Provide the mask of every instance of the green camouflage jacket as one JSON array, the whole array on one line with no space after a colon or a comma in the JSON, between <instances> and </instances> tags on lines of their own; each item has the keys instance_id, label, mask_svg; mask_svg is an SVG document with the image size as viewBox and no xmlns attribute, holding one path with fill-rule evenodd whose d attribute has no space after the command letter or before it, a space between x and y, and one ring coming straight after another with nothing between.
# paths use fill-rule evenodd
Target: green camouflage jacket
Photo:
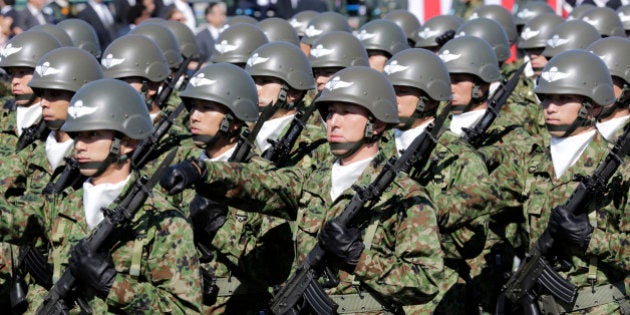
<instances>
[{"instance_id":1,"label":"green camouflage jacket","mask_svg":"<svg viewBox=\"0 0 630 315\"><path fill-rule=\"evenodd\" d=\"M443 256L439 243L439 234L435 213L425 191L405 176L401 174L383 195L378 203L370 210L374 214L368 219L377 224L370 248L364 251L358 264L352 273L355 280L388 305L409 305L427 303L437 294L443 268ZM227 163L207 163L208 173L203 183L197 183L197 192L216 200L225 199L229 204L251 211L274 215L296 221L295 245L298 261L302 261L317 242L317 235L324 222L338 216L355 193L352 189L347 189L335 201L330 198L332 157L323 163L307 168L299 166L270 171L262 170L258 166ZM360 185L367 185L372 182L384 164L386 157L380 152L356 182ZM356 290L348 271L340 271L340 281L338 287L328 290L328 294L355 294Z\"/></svg>"},{"instance_id":2,"label":"green camouflage jacket","mask_svg":"<svg viewBox=\"0 0 630 315\"><path fill-rule=\"evenodd\" d=\"M119 239L113 246L111 253L117 272L114 282L108 296L104 300L88 290L82 293L95 313L118 312L145 313L174 313L179 314L198 313L201 302L201 284L198 258L194 249L192 229L185 217L158 193L155 191L135 215L130 226L118 226ZM82 239L90 235L90 231L85 221L82 195L82 191L69 188L60 194L46 197L25 195L21 203L6 204L2 205L2 219L0 223L0 230L5 240L18 241L37 230L42 234L46 244L36 244L41 248L48 248L48 260L53 266L53 276L54 282L63 273L67 266L72 246ZM28 288L29 312L34 311L39 306L47 290L32 282ZM133 176L123 192L129 189L137 177ZM115 202L109 208L115 208Z\"/></svg>"}]
</instances>

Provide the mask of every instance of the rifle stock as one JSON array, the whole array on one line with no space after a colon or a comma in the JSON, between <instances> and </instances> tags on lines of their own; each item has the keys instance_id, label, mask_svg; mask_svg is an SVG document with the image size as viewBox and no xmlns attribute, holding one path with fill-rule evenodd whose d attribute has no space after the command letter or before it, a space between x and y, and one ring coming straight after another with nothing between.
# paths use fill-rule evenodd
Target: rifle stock
<instances>
[{"instance_id":1,"label":"rifle stock","mask_svg":"<svg viewBox=\"0 0 630 315\"><path fill-rule=\"evenodd\" d=\"M541 249L539 239L535 244L526 261L507 282L503 289L503 294L514 303L525 306L529 303L526 309L536 308L533 288L535 283L539 283L556 298L566 303L573 303L577 293L577 287L565 279L551 267L545 258L552 246ZM587 211L589 202L597 195L603 192L609 180L615 173L630 151L630 125L627 125L624 131L606 157L602 164L601 163L591 176L577 176L580 182L564 206L569 212L578 214ZM553 244L553 240L546 229L541 237L546 239L548 244Z\"/></svg>"},{"instance_id":2,"label":"rifle stock","mask_svg":"<svg viewBox=\"0 0 630 315\"><path fill-rule=\"evenodd\" d=\"M185 73L189 64L193 60L189 57L183 59L182 65L178 69L178 70L173 77L169 77L165 82L166 83L163 87L160 92L157 96L157 103L160 108L164 108L165 107L170 96L175 88L175 86L179 80Z\"/></svg>"},{"instance_id":3,"label":"rifle stock","mask_svg":"<svg viewBox=\"0 0 630 315\"><path fill-rule=\"evenodd\" d=\"M173 150L164 160L151 178L144 176L140 177L128 191L118 200L121 200L114 209L102 209L105 215L105 217L95 228L86 240L87 246L97 251L110 236L115 227L119 225L128 223L150 195L152 190L173 160L177 150ZM66 304L71 301L70 293L74 290L76 279L72 274L69 269L66 269L60 278L53 286L36 312L39 315L67 314L71 306ZM90 307L87 304L82 306L83 311Z\"/></svg>"},{"instance_id":4,"label":"rifle stock","mask_svg":"<svg viewBox=\"0 0 630 315\"><path fill-rule=\"evenodd\" d=\"M398 159L391 157L372 183L366 187L353 186L356 192L341 214L336 219L345 226L349 226L363 209L371 209L379 200L381 195L390 185L401 171L406 173L413 167L424 167L437 143L437 136L451 108L450 102L442 111L440 115L421 135L417 137ZM338 307L325 293L318 281L325 267L324 262L325 252L317 243L286 283L277 293L271 303L271 309L274 314L290 314L295 311L296 306L302 298L309 304L311 308L319 314L332 314Z\"/></svg>"},{"instance_id":5,"label":"rifle stock","mask_svg":"<svg viewBox=\"0 0 630 315\"><path fill-rule=\"evenodd\" d=\"M316 108L314 103L303 111L298 111L292 121L287 132L285 134L281 139L275 141L269 140L272 145L263 155L264 158L272 162L279 167L283 166L289 156L291 150L297 141L302 132L305 128L308 120L315 110Z\"/></svg>"},{"instance_id":6,"label":"rifle stock","mask_svg":"<svg viewBox=\"0 0 630 315\"><path fill-rule=\"evenodd\" d=\"M47 135L46 131L48 130L44 120L42 117L38 123L31 126L27 128L24 128L16 146L16 153L19 152L31 144L36 140L39 139L43 140Z\"/></svg>"},{"instance_id":7,"label":"rifle stock","mask_svg":"<svg viewBox=\"0 0 630 315\"><path fill-rule=\"evenodd\" d=\"M464 137L473 147L478 148L482 146L485 136L485 134L499 114L501 107L505 104L517 85L521 74L522 74L527 63L524 63L510 78L507 82L502 82L501 84L493 94L488 102L488 108L481 120L476 125L471 128L464 128L465 133Z\"/></svg>"}]
</instances>

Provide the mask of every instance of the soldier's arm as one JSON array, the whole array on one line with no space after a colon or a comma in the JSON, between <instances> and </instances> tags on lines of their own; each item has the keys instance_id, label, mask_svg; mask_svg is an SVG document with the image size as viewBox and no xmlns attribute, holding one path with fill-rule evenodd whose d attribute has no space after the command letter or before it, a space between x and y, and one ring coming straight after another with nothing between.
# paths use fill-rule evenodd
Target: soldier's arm
<instances>
[{"instance_id":1,"label":"soldier's arm","mask_svg":"<svg viewBox=\"0 0 630 315\"><path fill-rule=\"evenodd\" d=\"M147 312L184 314L200 312L201 298L201 286L199 263L193 240L193 231L186 219L176 210L162 210L157 216L157 222L149 225L157 229L153 235L153 240L148 253L142 261L142 273L148 273L146 279L135 277L125 274L117 274L107 298L107 304L120 308L124 311L132 313Z\"/></svg>"},{"instance_id":2,"label":"soldier's arm","mask_svg":"<svg viewBox=\"0 0 630 315\"><path fill-rule=\"evenodd\" d=\"M357 278L385 298L401 305L414 305L428 303L438 292L438 287L443 269L443 254L440 246L436 215L431 203L417 187L401 200L404 211L397 216L389 219L382 218L371 249L364 251L354 272Z\"/></svg>"},{"instance_id":3,"label":"soldier's arm","mask_svg":"<svg viewBox=\"0 0 630 315\"><path fill-rule=\"evenodd\" d=\"M303 181L308 180L306 172L300 167L291 167L280 169L273 169L261 167L258 163L244 164L240 163L206 162L207 174L202 183L196 183L197 193L205 197L218 201L226 201L229 205L246 211L255 212L282 217L282 218L295 220L298 207L298 203L302 189Z\"/></svg>"},{"instance_id":4,"label":"soldier's arm","mask_svg":"<svg viewBox=\"0 0 630 315\"><path fill-rule=\"evenodd\" d=\"M34 231L34 229L43 229L45 220L44 214L46 206L46 198L39 194L30 194L14 198L9 202L4 198L0 198L0 240L12 243L19 242L22 238L26 236L26 232L36 234L43 231Z\"/></svg>"}]
</instances>

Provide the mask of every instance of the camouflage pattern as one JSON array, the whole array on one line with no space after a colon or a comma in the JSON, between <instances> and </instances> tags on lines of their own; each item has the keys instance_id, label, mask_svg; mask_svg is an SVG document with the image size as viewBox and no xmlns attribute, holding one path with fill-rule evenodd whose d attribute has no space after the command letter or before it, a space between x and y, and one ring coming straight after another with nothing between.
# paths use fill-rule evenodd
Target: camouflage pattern
<instances>
[{"instance_id":1,"label":"camouflage pattern","mask_svg":"<svg viewBox=\"0 0 630 315\"><path fill-rule=\"evenodd\" d=\"M0 113L0 156L6 156L15 153L16 146L19 138L17 131L17 118L15 110L11 110L3 109Z\"/></svg>"},{"instance_id":2,"label":"camouflage pattern","mask_svg":"<svg viewBox=\"0 0 630 315\"><path fill-rule=\"evenodd\" d=\"M528 225L530 236L529 243L530 249L546 228L552 209L565 203L578 184L576 175L591 175L602 162L608 151L608 144L597 132L575 164L567 169L560 178L556 179L549 149L550 136L543 137L541 143L534 146L530 154L521 159L515 159L499 168L496 173L497 182L501 185L502 200L497 210L502 211L510 211L513 216L520 216ZM590 257L597 257L597 281L596 286L624 281L628 284L628 271L630 267L628 252L629 248L627 240L628 226L627 193L630 183L627 178L627 166L623 166L612 179L604 193L593 200L592 208L586 209L597 222L588 247L585 253L574 246L567 244L554 248L560 256L568 258L572 264L570 270L559 272L563 277L568 279L580 289L586 288L590 291L591 285L587 279ZM622 313L617 303L610 303L579 311L579 313L615 314Z\"/></svg>"},{"instance_id":3,"label":"camouflage pattern","mask_svg":"<svg viewBox=\"0 0 630 315\"><path fill-rule=\"evenodd\" d=\"M452 6L452 15L458 16L464 18L462 19L468 20L471 15L480 7L484 4L482 0L454 0Z\"/></svg>"},{"instance_id":4,"label":"camouflage pattern","mask_svg":"<svg viewBox=\"0 0 630 315\"><path fill-rule=\"evenodd\" d=\"M406 176L399 176L372 210L371 220L379 220L371 248L364 251L358 264L352 273L361 286L369 288L368 292L377 296L386 305L414 305L428 303L438 292L437 284L442 277L443 261L439 241L435 211L425 192ZM244 210L264 213L295 221L299 214L300 220L295 223L297 261L302 261L317 241L317 233L325 221L338 216L354 194L353 189L348 189L334 201L330 199L332 157L315 167L305 168L300 166L283 168L272 172L265 171L254 165L241 165L226 163L205 163L209 170L204 183L197 183L197 192L215 200L225 199L230 205L239 205ZM358 179L357 184L366 185L372 182L386 160L384 153L379 153ZM339 275L341 281L337 287L327 290L327 294L353 294L357 292L346 270L341 270Z\"/></svg>"},{"instance_id":5,"label":"camouflage pattern","mask_svg":"<svg viewBox=\"0 0 630 315\"><path fill-rule=\"evenodd\" d=\"M120 238L114 246L111 253L117 272L111 290L105 299L96 296L89 290L82 293L95 313L116 312L146 313L165 312L180 314L198 313L201 302L201 283L199 271L199 263L194 248L192 229L182 213L175 208L159 193L155 191L136 214L131 225L124 227L118 226ZM66 269L72 246L85 237L89 236L90 232L84 217L82 190L69 189L54 196L43 197L32 194L10 204L3 201L0 229L5 240L15 241L37 231L42 234L47 243L36 244L41 248L48 248L48 261L62 272ZM29 313L33 313L45 297L46 290L35 283L29 283L28 299L29 303ZM142 258L139 276L130 275L131 260L136 242L142 242ZM123 193L136 180L136 176L132 176ZM53 257L58 255L59 260L55 266Z\"/></svg>"}]
</instances>

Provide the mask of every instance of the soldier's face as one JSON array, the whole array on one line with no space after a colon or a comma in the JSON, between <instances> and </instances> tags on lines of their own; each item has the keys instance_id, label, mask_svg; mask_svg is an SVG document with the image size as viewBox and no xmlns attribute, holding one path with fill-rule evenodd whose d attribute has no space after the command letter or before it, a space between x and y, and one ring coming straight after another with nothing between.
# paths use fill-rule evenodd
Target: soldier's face
<instances>
[{"instance_id":1,"label":"soldier's face","mask_svg":"<svg viewBox=\"0 0 630 315\"><path fill-rule=\"evenodd\" d=\"M114 135L114 131L108 130L97 130L93 131L82 131L73 134L75 149L75 157L80 165L85 163L94 162L101 162L105 160L109 153ZM117 163L113 163L108 166L106 170L96 178L91 176L96 173L97 169L86 168L80 167L80 171L82 175L90 177L94 185L107 181L111 174L116 171L121 166ZM129 154L137 144L137 141L132 141L128 138L124 138L120 146L121 154Z\"/></svg>"},{"instance_id":2,"label":"soldier's face","mask_svg":"<svg viewBox=\"0 0 630 315\"><path fill-rule=\"evenodd\" d=\"M416 88L404 86L394 86L396 94L397 103L399 116L401 118L407 118L412 116L416 109L419 100L421 95L421 91ZM406 124L402 123L398 125L401 127Z\"/></svg>"},{"instance_id":3,"label":"soldier's face","mask_svg":"<svg viewBox=\"0 0 630 315\"><path fill-rule=\"evenodd\" d=\"M311 46L305 43L300 42L300 48L308 58L309 54L310 55Z\"/></svg>"},{"instance_id":4,"label":"soldier's face","mask_svg":"<svg viewBox=\"0 0 630 315\"><path fill-rule=\"evenodd\" d=\"M577 118L584 98L582 96L574 95L550 94L545 96L542 102L545 124L554 126L571 125ZM601 106L596 106L595 108L591 108L588 113L588 118L593 117L601 111ZM592 128L593 127L579 127L569 136L576 135ZM565 131L550 131L550 134L555 137L560 137L564 136Z\"/></svg>"},{"instance_id":5,"label":"soldier's face","mask_svg":"<svg viewBox=\"0 0 630 315\"><path fill-rule=\"evenodd\" d=\"M74 93L69 91L59 90L45 89L42 94L40 105L42 107L42 111L43 119L47 121L51 121L60 120L65 121L67 116L67 112L70 101Z\"/></svg>"},{"instance_id":6,"label":"soldier's face","mask_svg":"<svg viewBox=\"0 0 630 315\"><path fill-rule=\"evenodd\" d=\"M474 76L467 74L451 74L451 89L453 97L452 102L452 106L460 105L464 106L470 103L472 99L472 91L474 84Z\"/></svg>"},{"instance_id":7,"label":"soldier's face","mask_svg":"<svg viewBox=\"0 0 630 315\"><path fill-rule=\"evenodd\" d=\"M282 80L273 77L261 76L255 76L254 79L258 94L259 102L258 104L260 108L265 107L276 102L282 86Z\"/></svg>"},{"instance_id":8,"label":"soldier's face","mask_svg":"<svg viewBox=\"0 0 630 315\"><path fill-rule=\"evenodd\" d=\"M10 69L11 79L11 84L12 92L16 97L20 95L29 94L33 94L33 91L28 85L32 78L34 69L26 67L15 67ZM28 99L24 100L16 100L16 104L20 106L28 104Z\"/></svg>"},{"instance_id":9,"label":"soldier's face","mask_svg":"<svg viewBox=\"0 0 630 315\"><path fill-rule=\"evenodd\" d=\"M368 121L369 112L362 107L356 105L345 103L333 103L328 106L328 113L326 118L327 138L328 142L333 143L340 143L355 142L359 141L363 138L365 127ZM336 155L342 155L343 152L332 152Z\"/></svg>"},{"instance_id":10,"label":"soldier's face","mask_svg":"<svg viewBox=\"0 0 630 315\"><path fill-rule=\"evenodd\" d=\"M315 77L316 87L318 92L321 92L332 75L342 69L341 67L322 67L324 68L319 68L313 69L314 77Z\"/></svg>"},{"instance_id":11,"label":"soldier's face","mask_svg":"<svg viewBox=\"0 0 630 315\"><path fill-rule=\"evenodd\" d=\"M371 68L382 73L384 70L385 63L387 62L388 58L383 52L379 51L369 50L371 51L368 51L369 62L370 68Z\"/></svg>"},{"instance_id":12,"label":"soldier's face","mask_svg":"<svg viewBox=\"0 0 630 315\"><path fill-rule=\"evenodd\" d=\"M525 54L530 58L531 65L534 71L535 76L539 77L542 71L542 70L547 63L548 61L546 57L542 55L542 51L545 49L542 48L538 49L529 49L525 50Z\"/></svg>"},{"instance_id":13,"label":"soldier's face","mask_svg":"<svg viewBox=\"0 0 630 315\"><path fill-rule=\"evenodd\" d=\"M218 103L204 100L193 100L191 105L190 114L190 130L193 135L204 135L213 136L218 133L221 121L223 120L228 111L226 107Z\"/></svg>"}]
</instances>

